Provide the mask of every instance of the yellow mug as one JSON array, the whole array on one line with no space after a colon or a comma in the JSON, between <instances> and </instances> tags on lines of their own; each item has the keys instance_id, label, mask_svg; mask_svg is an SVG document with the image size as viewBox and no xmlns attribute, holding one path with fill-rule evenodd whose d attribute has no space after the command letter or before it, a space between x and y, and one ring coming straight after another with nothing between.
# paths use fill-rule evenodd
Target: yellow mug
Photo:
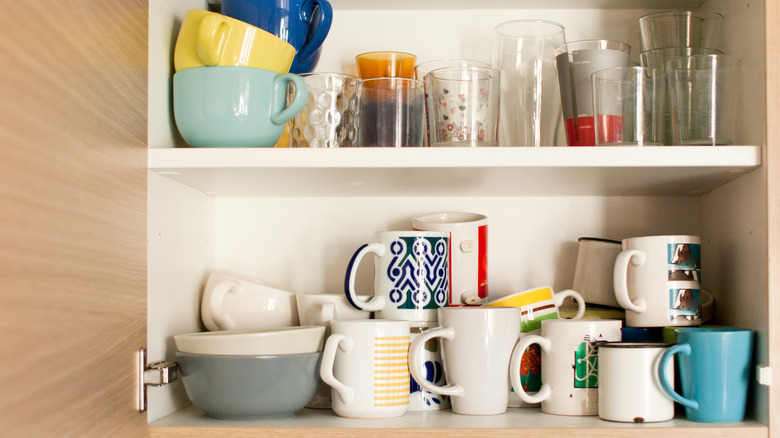
<instances>
[{"instance_id":1,"label":"yellow mug","mask_svg":"<svg viewBox=\"0 0 780 438\"><path fill-rule=\"evenodd\" d=\"M288 73L296 52L293 46L272 34L249 24L218 13L193 9L186 13L174 48L174 69L178 71L193 67L214 66L232 66L262 68L283 74Z\"/></svg>"},{"instance_id":2,"label":"yellow mug","mask_svg":"<svg viewBox=\"0 0 780 438\"><path fill-rule=\"evenodd\" d=\"M541 321L547 319L559 319L559 308L566 297L572 297L577 302L578 310L576 315L571 319L580 319L584 314L586 306L585 301L579 293L570 289L555 293L550 286L545 286L516 293L488 303L482 306L492 306L513 307L522 308L521 325L521 331L524 333L532 332L541 328Z\"/></svg>"}]
</instances>

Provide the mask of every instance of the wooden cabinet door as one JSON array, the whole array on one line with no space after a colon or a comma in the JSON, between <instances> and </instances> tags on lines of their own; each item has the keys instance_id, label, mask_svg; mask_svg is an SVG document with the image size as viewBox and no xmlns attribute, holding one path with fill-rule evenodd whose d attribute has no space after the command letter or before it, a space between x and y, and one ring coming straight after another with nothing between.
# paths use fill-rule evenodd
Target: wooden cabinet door
<instances>
[{"instance_id":1,"label":"wooden cabinet door","mask_svg":"<svg viewBox=\"0 0 780 438\"><path fill-rule=\"evenodd\" d=\"M135 352L146 343L147 79L148 4L146 0L103 1L99 0L46 1L20 0L7 4L0 16L0 160L0 435L7 437L79 436L139 436L147 433L146 416L136 410Z\"/></svg>"}]
</instances>

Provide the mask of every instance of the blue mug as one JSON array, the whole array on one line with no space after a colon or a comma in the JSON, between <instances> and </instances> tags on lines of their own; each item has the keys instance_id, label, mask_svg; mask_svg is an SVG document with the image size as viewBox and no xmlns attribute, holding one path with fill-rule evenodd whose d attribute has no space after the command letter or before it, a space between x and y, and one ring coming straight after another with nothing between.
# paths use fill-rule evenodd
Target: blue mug
<instances>
[{"instance_id":1,"label":"blue mug","mask_svg":"<svg viewBox=\"0 0 780 438\"><path fill-rule=\"evenodd\" d=\"M307 73L313 71L317 64L320 56L320 49L330 29L333 16L332 5L326 0L222 0L221 7L222 14L248 23L275 35L292 45L297 52L290 69L291 73Z\"/></svg>"},{"instance_id":2,"label":"blue mug","mask_svg":"<svg viewBox=\"0 0 780 438\"><path fill-rule=\"evenodd\" d=\"M300 112L308 100L307 86L300 76L251 67L210 66L184 69L173 75L173 106L175 122L183 139L192 147L273 147L281 136L287 122ZM288 87L291 83L294 89L288 98Z\"/></svg>"},{"instance_id":3,"label":"blue mug","mask_svg":"<svg viewBox=\"0 0 780 438\"><path fill-rule=\"evenodd\" d=\"M733 328L687 328L676 332L677 344L666 351L659 362L658 369L662 390L671 398L685 407L686 416L690 421L705 422L731 422L740 421L744 418L752 359L752 350L754 334L752 330ZM683 396L674 391L666 374L667 364L677 354Z\"/></svg>"}]
</instances>

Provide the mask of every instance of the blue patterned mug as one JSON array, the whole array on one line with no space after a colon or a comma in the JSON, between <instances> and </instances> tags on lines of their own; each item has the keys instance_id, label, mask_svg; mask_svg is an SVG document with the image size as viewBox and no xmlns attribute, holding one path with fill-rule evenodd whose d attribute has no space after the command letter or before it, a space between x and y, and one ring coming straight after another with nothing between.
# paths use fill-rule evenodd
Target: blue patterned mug
<instances>
[{"instance_id":1,"label":"blue patterned mug","mask_svg":"<svg viewBox=\"0 0 780 438\"><path fill-rule=\"evenodd\" d=\"M448 268L449 240L448 233L424 231L388 231L376 233L376 242L362 245L354 254L347 267L345 281L345 294L351 305L360 310L377 312L376 319L396 319L412 321L437 321L437 309L448 305L449 297L449 272ZM355 277L361 260L368 254L375 254L374 297L366 302L358 298L355 289Z\"/></svg>"}]
</instances>

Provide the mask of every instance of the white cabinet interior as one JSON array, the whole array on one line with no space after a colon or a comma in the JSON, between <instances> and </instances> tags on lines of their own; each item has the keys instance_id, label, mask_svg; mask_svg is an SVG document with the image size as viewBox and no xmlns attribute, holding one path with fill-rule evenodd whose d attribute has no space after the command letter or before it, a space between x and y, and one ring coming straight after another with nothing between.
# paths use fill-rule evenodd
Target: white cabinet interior
<instances>
[{"instance_id":1,"label":"white cabinet interior","mask_svg":"<svg viewBox=\"0 0 780 438\"><path fill-rule=\"evenodd\" d=\"M548 19L565 25L567 41L605 37L629 42L635 62L639 45L638 17L650 11L672 8L699 8L724 13L723 48L742 60L742 109L737 136L740 146L721 148L576 149L562 148L506 148L467 150L410 149L406 150L203 149L175 148L184 145L174 128L170 97L173 49L179 24L187 8L206 9L205 0L149 0L149 239L148 344L150 360L174 359L173 334L203 329L199 317L200 291L209 272L215 268L245 273L300 293L337 293L342 290L344 270L353 251L378 231L410 228L412 215L444 210L481 212L489 216L489 289L492 298L547 283L557 290L571 287L579 236L592 236L616 239L649 234L696 234L703 237L703 285L716 296L716 322L758 330L756 363L767 363L767 226L765 144L764 2L760 1L551 0L542 8L534 1L389 1L331 0L336 14L317 71L354 72L354 55L370 50L397 50L415 53L419 60L462 58L490 61L493 27L501 22L526 18ZM181 383L150 390L148 419L154 426L215 424L193 415ZM544 414L524 412L500 419L419 420L419 416L360 427L530 427L553 427L555 422ZM336 417L309 414L267 427L356 427ZM767 388L754 384L751 424L767 423ZM567 427L601 427L616 426L593 418L566 419ZM370 292L370 271L361 272L357 289ZM670 426L697 426L682 419Z\"/></svg>"}]
</instances>

